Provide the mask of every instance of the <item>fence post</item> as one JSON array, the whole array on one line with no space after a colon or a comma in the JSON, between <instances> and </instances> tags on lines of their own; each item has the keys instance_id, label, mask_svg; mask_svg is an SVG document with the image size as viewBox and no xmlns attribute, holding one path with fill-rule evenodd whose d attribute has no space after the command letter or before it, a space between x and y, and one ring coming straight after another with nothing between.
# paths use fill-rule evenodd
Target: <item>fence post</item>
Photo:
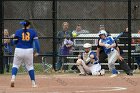
<instances>
[{"instance_id":1,"label":"fence post","mask_svg":"<svg viewBox=\"0 0 140 93\"><path fill-rule=\"evenodd\" d=\"M0 51L0 74L3 74L4 73L3 64L3 53L2 46L3 48L2 44L2 40L3 28L3 17L4 13L3 8L3 0L1 0L0 3L0 7L1 11L0 16L0 46L1 44Z\"/></svg>"},{"instance_id":2,"label":"fence post","mask_svg":"<svg viewBox=\"0 0 140 93\"><path fill-rule=\"evenodd\" d=\"M55 63L56 65L57 58L56 60L57 56L57 43L56 45L57 41L56 43L57 31L57 0L53 0L53 4L52 2L53 6L52 4L53 13L52 11L53 19L53 23L52 21L53 25L53 69L56 70Z\"/></svg>"},{"instance_id":3,"label":"fence post","mask_svg":"<svg viewBox=\"0 0 140 93\"><path fill-rule=\"evenodd\" d=\"M129 32L128 37L128 64L130 67L131 69L131 0L128 0L128 34Z\"/></svg>"}]
</instances>

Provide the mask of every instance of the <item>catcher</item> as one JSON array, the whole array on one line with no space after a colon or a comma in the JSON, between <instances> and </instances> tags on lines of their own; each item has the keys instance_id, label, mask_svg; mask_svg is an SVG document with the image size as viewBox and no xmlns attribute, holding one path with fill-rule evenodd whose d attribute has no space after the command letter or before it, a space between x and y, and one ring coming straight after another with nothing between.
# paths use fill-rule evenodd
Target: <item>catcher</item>
<instances>
[{"instance_id":1,"label":"catcher","mask_svg":"<svg viewBox=\"0 0 140 93\"><path fill-rule=\"evenodd\" d=\"M91 51L91 49L92 45L88 43L86 43L82 46L84 47L84 52L80 55L78 55L78 59L76 63L79 70L80 70L80 74L78 75L84 75L89 74L99 76L100 75L104 75L105 74L105 70L103 68L101 71L101 67L100 63L99 63L97 58L95 52Z\"/></svg>"}]
</instances>

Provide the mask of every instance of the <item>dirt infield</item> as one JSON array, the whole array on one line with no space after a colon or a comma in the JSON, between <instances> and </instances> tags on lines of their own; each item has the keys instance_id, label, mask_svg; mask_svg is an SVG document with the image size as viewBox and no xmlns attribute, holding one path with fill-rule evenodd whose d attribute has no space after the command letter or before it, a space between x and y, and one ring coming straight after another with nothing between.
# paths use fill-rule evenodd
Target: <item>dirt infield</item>
<instances>
[{"instance_id":1,"label":"dirt infield","mask_svg":"<svg viewBox=\"0 0 140 93\"><path fill-rule=\"evenodd\" d=\"M15 87L13 88L10 87L10 75L0 75L0 93L139 93L140 91L140 75L137 74L133 76L120 75L114 78L110 78L109 75L101 76L79 76L76 74L64 74L62 75L36 75L36 78L38 86L37 88L33 88L31 87L31 83L29 79L29 76L25 75L18 75L16 79Z\"/></svg>"}]
</instances>

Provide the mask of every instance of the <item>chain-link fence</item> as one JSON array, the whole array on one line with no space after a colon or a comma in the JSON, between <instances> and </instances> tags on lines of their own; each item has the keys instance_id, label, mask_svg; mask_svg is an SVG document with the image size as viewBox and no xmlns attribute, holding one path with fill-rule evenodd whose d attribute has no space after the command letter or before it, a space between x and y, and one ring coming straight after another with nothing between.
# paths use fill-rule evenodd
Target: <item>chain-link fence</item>
<instances>
[{"instance_id":1,"label":"chain-link fence","mask_svg":"<svg viewBox=\"0 0 140 93\"><path fill-rule=\"evenodd\" d=\"M4 29L8 29L10 35L14 34L17 29L21 28L20 24L18 23L24 19L28 19L30 20L32 24L32 28L34 28L38 33L40 43L41 51L40 56L34 59L35 70L39 72L48 71L52 66L56 70L64 69L65 70L73 69L77 68L72 66L75 65L76 58L79 53L83 52L83 48L82 47L84 43L92 43L93 47L91 48L96 52L96 48L98 35L97 33L99 32L100 28L104 26L106 31L107 31L115 37L120 33L122 32L128 27L131 32L131 34L137 35L137 33L139 29L140 20L139 16L140 14L140 10L139 5L140 7L140 1L138 0L132 0L131 2L127 2L130 0L41 0L31 1L33 0L23 1L11 1L5 0L3 1L4 13L4 20L3 18L4 25ZM72 53L61 53L62 48L63 44L62 44L64 39L70 36L63 36L65 30L69 32L71 38L74 44L71 48ZM121 45L119 46L123 49L124 55L126 59L128 58L128 45ZM131 24L128 24L129 17L129 13L128 8L131 8ZM83 31L75 36L72 32L77 30L79 29ZM25 68L23 63L22 69L21 67L21 72L23 72ZM14 53L14 46L12 46L12 56ZM134 46L130 48L129 47L129 51L130 49L134 50ZM122 41L125 39L121 40L118 39L117 41ZM12 59L8 62L12 63ZM127 3L131 3L131 6L127 6L130 5ZM137 61L133 60L132 63ZM131 31L129 27L129 26L131 26ZM132 59L136 59L133 57L132 55ZM126 42L124 40L123 44ZM63 67L60 66L62 65ZM66 66L68 65L69 67Z\"/></svg>"}]
</instances>

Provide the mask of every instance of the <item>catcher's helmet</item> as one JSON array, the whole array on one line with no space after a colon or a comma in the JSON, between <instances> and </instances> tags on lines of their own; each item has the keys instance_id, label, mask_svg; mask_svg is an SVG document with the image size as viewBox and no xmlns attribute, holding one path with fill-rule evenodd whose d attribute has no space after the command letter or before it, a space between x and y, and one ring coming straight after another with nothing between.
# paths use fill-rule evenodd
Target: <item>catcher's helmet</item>
<instances>
[{"instance_id":1,"label":"catcher's helmet","mask_svg":"<svg viewBox=\"0 0 140 93\"><path fill-rule=\"evenodd\" d=\"M82 46L85 48L91 48L93 46L89 43L86 43Z\"/></svg>"}]
</instances>

